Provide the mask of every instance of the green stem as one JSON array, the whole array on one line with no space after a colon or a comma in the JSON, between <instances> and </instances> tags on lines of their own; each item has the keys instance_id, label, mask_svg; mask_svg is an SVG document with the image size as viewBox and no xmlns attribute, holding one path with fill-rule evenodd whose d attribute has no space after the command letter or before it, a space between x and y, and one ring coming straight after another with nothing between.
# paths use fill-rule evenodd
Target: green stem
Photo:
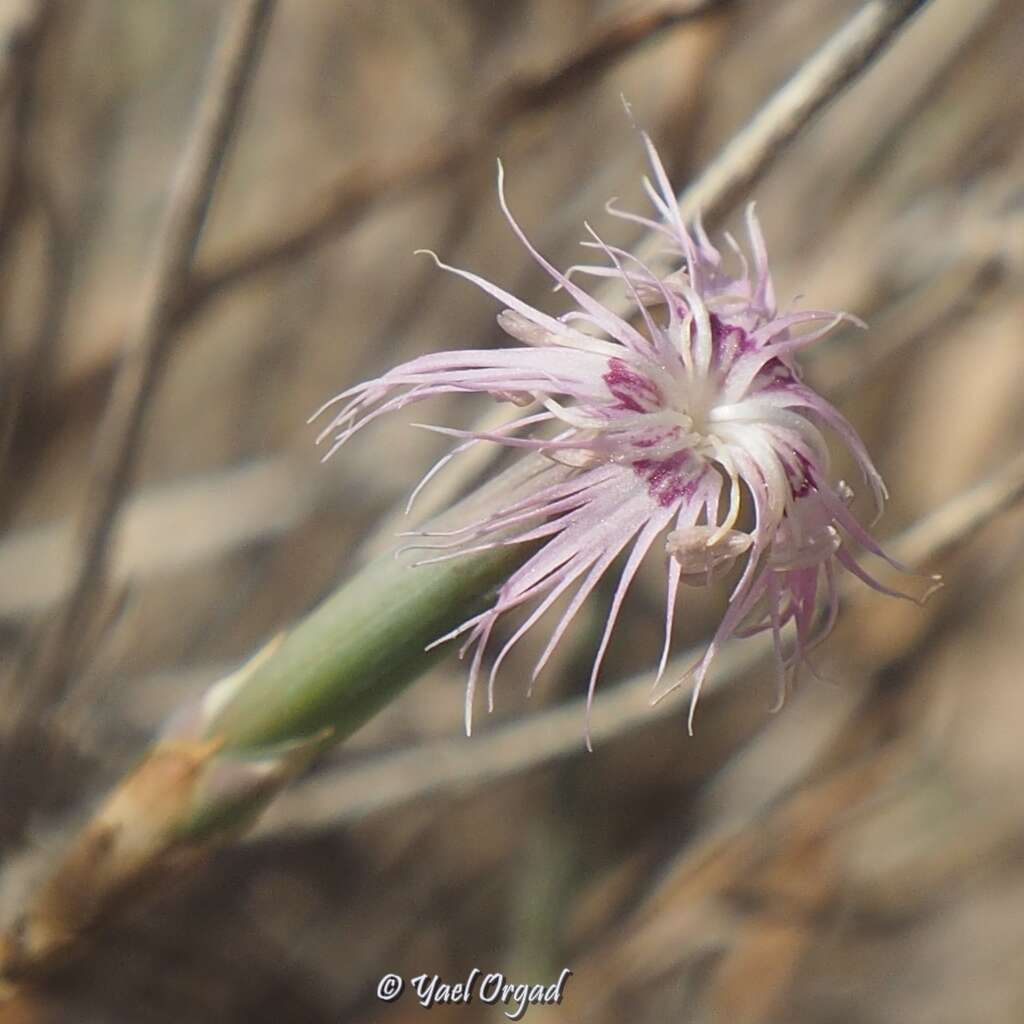
<instances>
[{"instance_id":1,"label":"green stem","mask_svg":"<svg viewBox=\"0 0 1024 1024\"><path fill-rule=\"evenodd\" d=\"M321 604L245 675L224 704L213 713L204 733L222 739L225 751L253 751L329 731L322 745L327 746L350 735L413 681L432 662L425 646L485 607L499 585L529 554L529 547L516 545L463 556L432 565L410 566L423 552L385 556L369 564ZM480 517L506 503L539 468L535 459L522 460L432 525L444 530Z\"/></svg>"}]
</instances>

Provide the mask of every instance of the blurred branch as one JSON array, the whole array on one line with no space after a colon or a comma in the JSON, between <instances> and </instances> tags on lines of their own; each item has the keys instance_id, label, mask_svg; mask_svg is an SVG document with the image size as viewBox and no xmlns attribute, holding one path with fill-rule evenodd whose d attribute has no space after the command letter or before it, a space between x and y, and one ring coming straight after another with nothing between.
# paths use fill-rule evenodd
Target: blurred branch
<instances>
[{"instance_id":1,"label":"blurred branch","mask_svg":"<svg viewBox=\"0 0 1024 1024\"><path fill-rule=\"evenodd\" d=\"M442 792L460 792L562 758L583 753L582 727L586 701L582 697L487 732L468 742L463 738L443 739L384 756L357 767L345 766L297 785L282 802L273 807L256 831L257 836L328 828ZM890 546L898 558L918 564L936 560L1024 497L1024 458L1022 454L982 483L952 499L894 540ZM589 720L594 743L607 742L667 716L679 714L679 701L666 699L652 706L650 700L654 674L646 673L612 689L597 693ZM714 675L708 679L709 696L738 681L771 653L771 638L760 637L727 647L721 652ZM693 649L673 660L666 673L681 675L703 652Z\"/></svg>"},{"instance_id":2,"label":"blurred branch","mask_svg":"<svg viewBox=\"0 0 1024 1024\"><path fill-rule=\"evenodd\" d=\"M23 171L26 176L25 195L37 209L45 244L45 289L41 300L37 323L24 355L11 360L2 394L3 409L0 415L0 479L17 473L17 460L14 456L20 439L31 427L31 411L51 373L70 295L72 279L72 247L69 226L43 168L34 168L31 172ZM7 520L11 512L11 503L8 496L16 493L12 488L0 501L0 522Z\"/></svg>"},{"instance_id":3,"label":"blurred branch","mask_svg":"<svg viewBox=\"0 0 1024 1024\"><path fill-rule=\"evenodd\" d=\"M53 6L45 0L25 0L3 10L0 20L0 109L9 106L9 138L5 140L6 166L0 198L0 261L5 261L17 237L17 227L30 208L29 199L35 197L42 212L53 271L50 276L51 287L62 279L62 238L48 191L32 179L29 145L37 92L36 69L47 31L52 23ZM11 439L16 429L27 388L35 377L34 371L44 368L48 342L53 336L46 322L52 320L51 309L61 309L61 302L44 303L44 320L25 365L4 353L0 358L0 473L4 468Z\"/></svg>"},{"instance_id":4,"label":"blurred branch","mask_svg":"<svg viewBox=\"0 0 1024 1024\"><path fill-rule=\"evenodd\" d=\"M107 578L109 546L137 459L146 415L168 354L173 328L175 301L185 284L227 148L239 117L243 95L256 63L274 0L238 0L229 14L211 66L154 251L135 326L126 340L122 360L97 438L91 476L85 487L79 529L82 540L69 598L18 674L19 720L34 721L59 700L74 669L91 617Z\"/></svg>"},{"instance_id":5,"label":"blurred branch","mask_svg":"<svg viewBox=\"0 0 1024 1024\"><path fill-rule=\"evenodd\" d=\"M328 474L303 473L294 459L281 455L238 464L209 475L199 475L140 491L124 503L115 554L108 573L114 586L131 583L196 563L206 563L249 542L269 540L297 527L330 498L335 480ZM0 617L16 617L46 609L66 596L70 587L74 537L71 522L64 520L18 532L0 543L0 578L22 580L18 587L0 587Z\"/></svg>"},{"instance_id":6,"label":"blurred branch","mask_svg":"<svg viewBox=\"0 0 1024 1024\"><path fill-rule=\"evenodd\" d=\"M0 104L6 101L21 72L26 55L31 54L45 26L46 20L52 12L53 5L52 0L22 0L5 6L0 24Z\"/></svg>"},{"instance_id":7,"label":"blurred branch","mask_svg":"<svg viewBox=\"0 0 1024 1024\"><path fill-rule=\"evenodd\" d=\"M44 0L25 0L4 12L0 30L0 107L11 99L11 138L6 145L8 168L0 205L0 243L6 245L13 225L22 213L22 199L26 181L24 152L35 100L34 71L41 45L53 13L52 5Z\"/></svg>"},{"instance_id":8,"label":"blurred branch","mask_svg":"<svg viewBox=\"0 0 1024 1024\"><path fill-rule=\"evenodd\" d=\"M877 330L894 340L874 352L834 350L815 361L815 369L839 381L829 390L831 399L840 404L852 399L863 386L886 372L892 372L899 363L925 348L932 349L937 338L952 336L1005 276L1007 268L997 252L990 251L976 259L962 259L936 273L895 307L888 310Z\"/></svg>"},{"instance_id":9,"label":"blurred branch","mask_svg":"<svg viewBox=\"0 0 1024 1024\"><path fill-rule=\"evenodd\" d=\"M274 270L304 256L356 226L382 200L447 176L517 118L525 116L581 89L615 63L674 28L729 8L737 0L671 0L641 11L628 13L607 23L553 68L537 72L520 72L488 90L472 111L463 109L444 128L390 161L368 156L343 171L290 222L265 237L200 262L176 298L173 315L178 328L190 322L219 297L261 273ZM112 352L119 346L116 336L99 348Z\"/></svg>"},{"instance_id":10,"label":"blurred branch","mask_svg":"<svg viewBox=\"0 0 1024 1024\"><path fill-rule=\"evenodd\" d=\"M909 20L929 0L868 0L846 24L824 42L793 76L769 99L719 154L677 198L683 217L689 219L700 213L709 224L727 212L770 167L783 150L814 117L879 56ZM652 235L637 251L642 259L658 249L660 241Z\"/></svg>"},{"instance_id":11,"label":"blurred branch","mask_svg":"<svg viewBox=\"0 0 1024 1024\"><path fill-rule=\"evenodd\" d=\"M736 0L675 0L648 10L626 14L600 28L573 53L552 69L536 73L521 73L494 87L479 103L476 113L463 110L439 132L391 163L371 158L360 163L342 175L283 232L198 269L183 300L183 315L190 316L217 294L258 273L265 272L298 257L353 226L382 198L426 183L452 171L512 121L561 100L582 88L615 62L669 30L726 8Z\"/></svg>"},{"instance_id":12,"label":"blurred branch","mask_svg":"<svg viewBox=\"0 0 1024 1024\"><path fill-rule=\"evenodd\" d=\"M761 805L744 823L699 836L661 869L654 884L618 925L585 956L578 970L586 993L585 1016L594 1021L620 1019L616 1012L630 997L673 971L686 978L680 967L712 949L718 954L705 975L703 1000L694 991L686 993L689 1004L710 1003L710 1011L695 1019L742 1021L752 1024L784 1019L778 1012L798 967L821 934L821 921L834 905L838 880L833 846L838 832L857 807L909 767L906 745L892 740L880 750L831 772L808 771L792 792Z\"/></svg>"},{"instance_id":13,"label":"blurred branch","mask_svg":"<svg viewBox=\"0 0 1024 1024\"><path fill-rule=\"evenodd\" d=\"M578 88L614 60L663 31L728 6L723 0L670 4L660 9L628 17L599 31L575 55L551 71L534 76L525 75L502 84L485 97L475 118L462 112L456 122L389 165L371 159L349 170L283 233L198 269L181 302L180 316L190 318L221 291L300 256L353 226L384 196L425 183L447 173L513 119ZM721 215L767 169L782 150L813 117L880 54L902 26L928 0L869 0L763 107L708 168L678 198L685 218L702 211L709 221ZM650 237L638 252L642 257L659 243Z\"/></svg>"}]
</instances>

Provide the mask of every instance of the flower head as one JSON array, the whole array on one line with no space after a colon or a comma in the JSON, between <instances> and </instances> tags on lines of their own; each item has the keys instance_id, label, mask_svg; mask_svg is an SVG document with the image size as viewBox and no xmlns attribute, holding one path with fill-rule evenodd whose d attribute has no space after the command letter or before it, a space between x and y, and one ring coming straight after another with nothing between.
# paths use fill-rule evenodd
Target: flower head
<instances>
[{"instance_id":1,"label":"flower head","mask_svg":"<svg viewBox=\"0 0 1024 1024\"><path fill-rule=\"evenodd\" d=\"M666 625L658 679L665 669L679 584L702 585L740 562L744 566L704 657L686 675L693 685L689 722L712 658L727 638L771 631L776 651L780 701L797 666L831 629L838 606L836 571L841 566L881 592L893 594L859 565L850 543L887 558L850 511L850 488L829 482L829 455L823 429L832 430L850 450L880 512L887 491L855 429L832 405L803 383L794 358L842 321L860 322L843 312L778 312L762 233L752 206L747 211L750 260L728 235L740 271L733 273L700 225L685 227L660 160L645 135L655 182L644 181L660 221L608 209L663 235L675 268L662 276L626 252L604 243L593 231L587 245L603 254L606 264L559 271L534 248L507 208L499 163L499 202L515 234L577 308L559 318L542 312L474 273L438 264L476 284L504 304L497 323L519 346L441 352L416 358L347 391L327 404L345 403L320 437L333 436L332 453L373 418L442 393L482 392L532 408L497 432L432 428L460 439L456 453L481 440L538 451L548 458L528 494L480 521L447 535L428 535L445 558L500 545L534 542L535 550L501 587L494 605L437 642L465 635L462 653L473 649L466 700L467 730L483 659L495 623L507 611L530 604L529 615L493 660L488 690L492 707L494 676L511 648L561 596L572 593L533 672L538 675L588 595L621 555L625 557L590 677L588 706L623 599L645 556L666 535ZM602 304L575 281L580 273L618 280L640 311L636 326ZM787 653L782 629L794 623L794 642ZM823 624L815 628L820 603L827 607Z\"/></svg>"}]
</instances>

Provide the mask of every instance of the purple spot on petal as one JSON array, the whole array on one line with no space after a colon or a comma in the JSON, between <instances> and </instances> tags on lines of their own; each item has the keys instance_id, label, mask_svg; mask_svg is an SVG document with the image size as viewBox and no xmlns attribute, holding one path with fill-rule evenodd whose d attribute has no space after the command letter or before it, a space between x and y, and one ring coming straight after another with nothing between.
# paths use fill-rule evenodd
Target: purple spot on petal
<instances>
[{"instance_id":1,"label":"purple spot on petal","mask_svg":"<svg viewBox=\"0 0 1024 1024\"><path fill-rule=\"evenodd\" d=\"M808 459L799 452L793 452L797 465L796 469L788 463L784 463L785 472L790 482L791 492L794 498L806 497L817 486L812 465Z\"/></svg>"},{"instance_id":2,"label":"purple spot on petal","mask_svg":"<svg viewBox=\"0 0 1024 1024\"><path fill-rule=\"evenodd\" d=\"M693 495L696 489L699 475L686 470L687 465L694 457L690 451L681 450L661 460L643 459L632 462L633 468L646 482L651 495L662 507L669 507Z\"/></svg>"},{"instance_id":3,"label":"purple spot on petal","mask_svg":"<svg viewBox=\"0 0 1024 1024\"><path fill-rule=\"evenodd\" d=\"M738 358L754 350L756 346L749 336L742 328L724 321L717 315L711 314L709 318L712 338L712 364L714 368L728 372Z\"/></svg>"},{"instance_id":4,"label":"purple spot on petal","mask_svg":"<svg viewBox=\"0 0 1024 1024\"><path fill-rule=\"evenodd\" d=\"M608 361L608 372L603 375L603 379L612 395L618 400L617 408L636 413L642 413L658 407L664 402L661 391L653 381L629 367L623 360L613 358Z\"/></svg>"},{"instance_id":5,"label":"purple spot on petal","mask_svg":"<svg viewBox=\"0 0 1024 1024\"><path fill-rule=\"evenodd\" d=\"M671 442L674 438L678 438L680 431L674 427L669 429L654 429L645 434L640 434L633 430L629 442L634 448L643 449L648 449Z\"/></svg>"}]
</instances>

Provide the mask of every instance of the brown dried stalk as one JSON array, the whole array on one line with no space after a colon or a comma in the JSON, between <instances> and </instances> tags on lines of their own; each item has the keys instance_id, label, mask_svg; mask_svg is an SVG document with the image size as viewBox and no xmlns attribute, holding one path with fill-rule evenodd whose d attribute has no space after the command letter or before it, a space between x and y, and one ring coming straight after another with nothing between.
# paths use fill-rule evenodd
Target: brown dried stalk
<instances>
[{"instance_id":1,"label":"brown dried stalk","mask_svg":"<svg viewBox=\"0 0 1024 1024\"><path fill-rule=\"evenodd\" d=\"M176 302L186 282L228 145L238 122L245 90L255 66L274 4L272 0L240 0L229 14L177 175L144 287L135 325L125 341L120 366L98 434L91 473L84 490L78 527L81 545L70 595L19 676L20 720L34 721L59 701L65 691L107 577L110 545L136 464L149 405L164 368L172 340Z\"/></svg>"}]
</instances>

